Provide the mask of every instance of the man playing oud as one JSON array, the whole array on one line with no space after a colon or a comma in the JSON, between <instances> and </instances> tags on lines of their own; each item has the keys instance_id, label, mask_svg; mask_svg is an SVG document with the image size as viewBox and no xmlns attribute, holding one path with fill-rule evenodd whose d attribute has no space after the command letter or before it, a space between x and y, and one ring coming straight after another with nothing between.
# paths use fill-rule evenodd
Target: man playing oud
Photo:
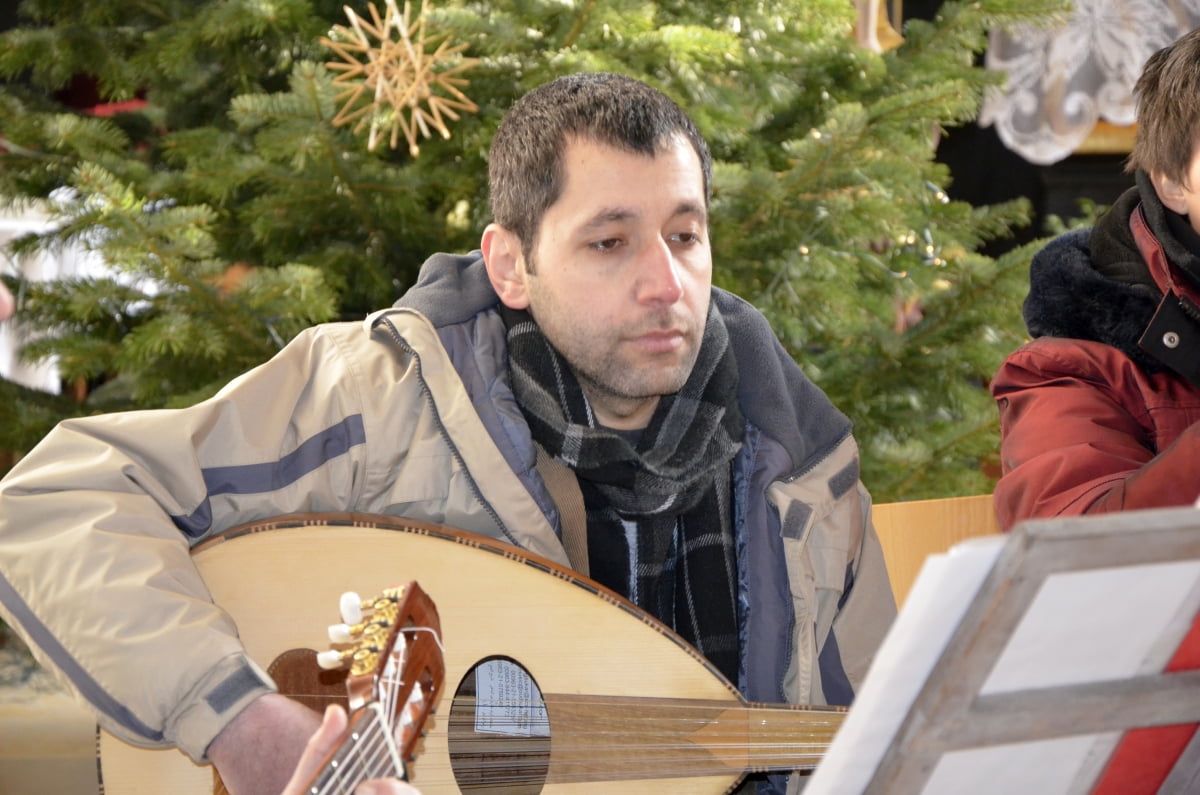
<instances>
[{"instance_id":1,"label":"man playing oud","mask_svg":"<svg viewBox=\"0 0 1200 795\"><path fill-rule=\"evenodd\" d=\"M492 537L567 565L583 565L564 548L564 522L543 477L546 467L565 467L576 479L585 510L587 575L648 611L688 641L751 701L848 705L896 612L849 422L788 356L759 312L713 285L708 220L712 158L694 123L671 99L637 80L611 74L578 74L545 84L514 103L489 150L492 222L482 233L481 252L433 256L400 302L359 322L325 324L303 332L272 359L236 379L212 399L187 409L118 414L64 422L16 466L0 487L0 602L6 619L96 712L105 729L136 742L177 746L197 761L212 761L234 795L281 792L321 717L283 695L246 653L227 617L212 601L188 553L198 542L241 523L294 512L353 511L438 523ZM755 781L761 791L785 791L787 775ZM421 577L396 561L397 580Z\"/></svg>"}]
</instances>

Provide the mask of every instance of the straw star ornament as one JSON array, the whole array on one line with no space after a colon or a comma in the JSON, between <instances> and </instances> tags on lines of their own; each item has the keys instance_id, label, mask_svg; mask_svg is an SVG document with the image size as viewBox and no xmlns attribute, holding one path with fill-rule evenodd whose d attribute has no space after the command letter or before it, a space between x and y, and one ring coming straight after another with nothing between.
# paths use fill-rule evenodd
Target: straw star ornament
<instances>
[{"instance_id":1,"label":"straw star ornament","mask_svg":"<svg viewBox=\"0 0 1200 795\"><path fill-rule=\"evenodd\" d=\"M335 127L355 123L355 134L369 124L368 150L374 150L387 131L390 147L396 149L402 132L414 157L419 153L418 139L432 137L434 129L445 138L451 137L446 120L459 120L459 111L474 113L479 107L460 90L470 82L460 75L479 61L460 55L469 46L464 43L451 45L448 34L429 35L426 30L427 4L424 0L414 20L408 0L401 13L394 0L386 0L382 17L373 3L368 3L370 21L344 6L350 26L337 26L321 42L343 60L326 63L328 68L339 73L332 82L345 87L335 97L341 108L333 120Z\"/></svg>"}]
</instances>

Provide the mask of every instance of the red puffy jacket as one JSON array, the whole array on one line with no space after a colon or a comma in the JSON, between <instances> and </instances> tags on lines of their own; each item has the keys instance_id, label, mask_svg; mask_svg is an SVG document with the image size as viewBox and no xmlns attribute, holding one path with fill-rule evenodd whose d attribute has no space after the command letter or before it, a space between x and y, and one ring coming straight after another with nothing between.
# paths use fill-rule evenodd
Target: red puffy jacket
<instances>
[{"instance_id":1,"label":"red puffy jacket","mask_svg":"<svg viewBox=\"0 0 1200 795\"><path fill-rule=\"evenodd\" d=\"M1104 341L1064 337L1041 335L1009 356L996 374L991 387L1000 411L1002 476L994 493L1000 526L1007 528L1024 519L1145 508L1192 505L1200 494L1200 388L1164 366L1153 366L1136 348L1136 339L1126 345L1097 333ZM1151 311L1159 296L1169 292L1200 304L1200 292L1169 261L1138 203L1122 221L1158 290L1145 286L1141 290ZM1064 281L1053 301L1036 310L1052 323L1065 323L1061 315L1087 313L1086 323L1114 325L1139 312L1103 305L1099 299L1079 301L1069 295L1072 282ZM1086 235L1074 237L1067 248L1054 252L1053 268L1076 267L1093 256ZM1200 361L1200 327L1179 327L1175 347L1190 350ZM1063 260L1073 258L1075 265L1063 265ZM1138 318L1138 330L1146 325Z\"/></svg>"}]
</instances>

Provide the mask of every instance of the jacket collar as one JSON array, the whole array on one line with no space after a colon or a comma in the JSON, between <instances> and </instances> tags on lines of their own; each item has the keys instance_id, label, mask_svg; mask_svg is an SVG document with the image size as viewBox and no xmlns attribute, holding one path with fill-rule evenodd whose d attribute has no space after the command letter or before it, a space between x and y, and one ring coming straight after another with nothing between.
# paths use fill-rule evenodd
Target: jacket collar
<instances>
[{"instance_id":1,"label":"jacket collar","mask_svg":"<svg viewBox=\"0 0 1200 795\"><path fill-rule=\"evenodd\" d=\"M1138 341L1159 303L1161 293L1142 268L1142 276L1148 283L1133 280L1121 281L1101 273L1093 261L1093 238L1103 235L1098 228L1076 230L1056 238L1034 256L1030 270L1030 289L1023 306L1023 314L1029 334L1034 337L1049 336L1097 341L1120 350L1149 372L1161 371L1164 367L1138 347Z\"/></svg>"},{"instance_id":2,"label":"jacket collar","mask_svg":"<svg viewBox=\"0 0 1200 795\"><path fill-rule=\"evenodd\" d=\"M851 423L807 377L781 345L763 315L742 298L714 286L712 300L726 324L739 370L739 402L747 420L786 445L798 471L826 454L851 433ZM446 341L454 328L499 305L499 300L490 283L479 250L465 254L435 254L423 264L416 283L395 303L396 307L417 310L429 320ZM780 411L783 401L791 401L795 411Z\"/></svg>"},{"instance_id":3,"label":"jacket collar","mask_svg":"<svg viewBox=\"0 0 1200 795\"><path fill-rule=\"evenodd\" d=\"M1073 231L1054 240L1033 258L1030 272L1031 286L1022 311L1031 336L1054 336L1099 341L1123 352L1148 373L1174 370L1190 380L1200 377L1200 370L1185 362L1200 348L1200 320L1190 320L1188 305L1200 305L1200 290L1188 273L1200 273L1200 260L1174 234L1167 214L1145 173L1138 173L1137 186L1125 192L1093 228ZM1163 339L1171 339L1173 348L1164 347Z\"/></svg>"},{"instance_id":4,"label":"jacket collar","mask_svg":"<svg viewBox=\"0 0 1200 795\"><path fill-rule=\"evenodd\" d=\"M1200 308L1197 304L1191 274L1196 272L1194 268L1173 266L1165 251L1166 247L1152 232L1145 213L1138 207L1131 218L1130 226L1149 272L1163 296L1138 342L1139 348L1194 385L1200 386Z\"/></svg>"}]
</instances>

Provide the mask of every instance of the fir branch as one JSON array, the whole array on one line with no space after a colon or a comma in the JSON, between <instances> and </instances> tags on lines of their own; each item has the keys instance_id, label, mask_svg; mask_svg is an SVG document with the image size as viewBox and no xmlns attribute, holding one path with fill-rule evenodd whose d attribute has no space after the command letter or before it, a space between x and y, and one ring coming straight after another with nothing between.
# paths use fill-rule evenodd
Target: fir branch
<instances>
[{"instance_id":1,"label":"fir branch","mask_svg":"<svg viewBox=\"0 0 1200 795\"><path fill-rule=\"evenodd\" d=\"M959 433L946 438L935 448L929 450L922 463L915 466L910 460L902 469L894 470L904 475L893 483L887 484L886 492L888 501L912 499L914 490L920 498L930 498L934 496L962 496L963 491L953 485L941 493L930 492L929 482L936 482L937 478L930 478L930 471L937 463L945 460L955 451L965 446L968 442L985 437L994 440L999 438L999 418L995 417L970 427Z\"/></svg>"},{"instance_id":2,"label":"fir branch","mask_svg":"<svg viewBox=\"0 0 1200 795\"><path fill-rule=\"evenodd\" d=\"M585 0L578 10L575 15L575 22L564 38L561 46L565 49L573 47L587 25L590 16L596 5L596 0Z\"/></svg>"}]
</instances>

